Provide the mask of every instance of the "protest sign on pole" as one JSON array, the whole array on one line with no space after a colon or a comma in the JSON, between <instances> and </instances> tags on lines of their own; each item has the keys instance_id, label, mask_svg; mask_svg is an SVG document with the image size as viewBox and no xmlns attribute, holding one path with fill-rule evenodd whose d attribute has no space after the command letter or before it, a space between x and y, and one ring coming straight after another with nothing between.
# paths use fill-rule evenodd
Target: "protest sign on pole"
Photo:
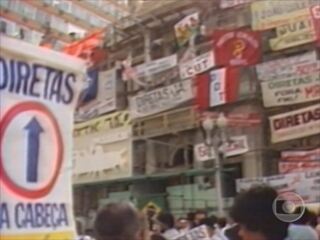
<instances>
[{"instance_id":1,"label":"protest sign on pole","mask_svg":"<svg viewBox=\"0 0 320 240\"><path fill-rule=\"evenodd\" d=\"M0 207L0 240L34 240L53 239L58 240L75 239L75 229L73 215L71 170L72 158L72 146L73 114L82 86L86 67L84 61L61 53L13 39L1 35L0 50L0 146L0 194L1 198Z\"/></svg>"}]
</instances>

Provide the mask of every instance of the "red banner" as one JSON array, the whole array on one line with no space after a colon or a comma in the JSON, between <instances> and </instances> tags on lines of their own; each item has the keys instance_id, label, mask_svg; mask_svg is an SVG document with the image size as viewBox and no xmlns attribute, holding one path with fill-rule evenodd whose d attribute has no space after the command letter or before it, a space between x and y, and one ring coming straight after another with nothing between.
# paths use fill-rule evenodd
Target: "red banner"
<instances>
[{"instance_id":1,"label":"red banner","mask_svg":"<svg viewBox=\"0 0 320 240\"><path fill-rule=\"evenodd\" d=\"M289 151L285 151L281 152L281 160L284 161L298 162L311 161L320 161L320 148L318 148L311 150Z\"/></svg>"},{"instance_id":2,"label":"red banner","mask_svg":"<svg viewBox=\"0 0 320 240\"><path fill-rule=\"evenodd\" d=\"M312 162L279 162L279 172L280 174L284 174L298 172L304 172L313 170L320 169L320 162L314 161L310 161Z\"/></svg>"},{"instance_id":3,"label":"red banner","mask_svg":"<svg viewBox=\"0 0 320 240\"><path fill-rule=\"evenodd\" d=\"M216 59L216 64L221 66L244 66L253 65L259 62L261 57L261 36L259 32L237 30L233 31L221 30L216 30L213 35L214 48Z\"/></svg>"},{"instance_id":4,"label":"red banner","mask_svg":"<svg viewBox=\"0 0 320 240\"><path fill-rule=\"evenodd\" d=\"M313 26L316 34L317 40L317 41L320 45L320 5L316 5L312 7L311 6L310 10L313 22Z\"/></svg>"},{"instance_id":5,"label":"red banner","mask_svg":"<svg viewBox=\"0 0 320 240\"><path fill-rule=\"evenodd\" d=\"M196 83L196 104L200 110L205 110L211 107L225 104L236 100L238 94L240 73L240 69L236 68L224 68L210 71L203 74L197 75L195 79Z\"/></svg>"}]
</instances>

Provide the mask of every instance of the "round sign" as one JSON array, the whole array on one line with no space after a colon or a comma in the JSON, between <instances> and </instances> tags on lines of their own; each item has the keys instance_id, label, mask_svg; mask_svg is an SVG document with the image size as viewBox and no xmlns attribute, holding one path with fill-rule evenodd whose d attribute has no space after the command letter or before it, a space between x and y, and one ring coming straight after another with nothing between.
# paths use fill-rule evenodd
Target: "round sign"
<instances>
[{"instance_id":1,"label":"round sign","mask_svg":"<svg viewBox=\"0 0 320 240\"><path fill-rule=\"evenodd\" d=\"M57 120L47 107L42 104L35 102L23 102L14 106L6 112L0 122L0 173L1 171L0 181L9 189L16 194L22 197L33 199L41 198L49 194L55 183L59 175L63 160L64 150L62 137Z\"/></svg>"}]
</instances>

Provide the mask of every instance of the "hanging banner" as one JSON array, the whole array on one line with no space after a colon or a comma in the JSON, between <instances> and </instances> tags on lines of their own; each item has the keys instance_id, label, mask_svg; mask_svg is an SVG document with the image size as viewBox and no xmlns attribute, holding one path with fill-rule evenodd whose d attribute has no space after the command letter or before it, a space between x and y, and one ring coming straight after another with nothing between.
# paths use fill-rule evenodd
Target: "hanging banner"
<instances>
[{"instance_id":1,"label":"hanging banner","mask_svg":"<svg viewBox=\"0 0 320 240\"><path fill-rule=\"evenodd\" d=\"M216 30L213 35L214 47L214 53L216 61L216 65L231 66L244 66L253 65L259 62L261 57L261 36L259 32L247 31L238 30L234 31L222 30Z\"/></svg>"},{"instance_id":2,"label":"hanging banner","mask_svg":"<svg viewBox=\"0 0 320 240\"><path fill-rule=\"evenodd\" d=\"M113 69L108 71L98 72L94 75L90 75L86 76L90 79L88 82L88 90L94 88L95 92L92 97L79 107L76 112L75 117L75 121L78 122L86 121L99 116L106 113L116 110L120 107L124 99L116 94L124 88L121 81L117 77L117 69ZM87 91L83 97L86 98L90 92Z\"/></svg>"},{"instance_id":3,"label":"hanging banner","mask_svg":"<svg viewBox=\"0 0 320 240\"><path fill-rule=\"evenodd\" d=\"M316 148L316 149L311 150L289 151L282 151L281 154L281 159L282 161L299 162L316 161L320 161L320 148Z\"/></svg>"},{"instance_id":4,"label":"hanging banner","mask_svg":"<svg viewBox=\"0 0 320 240\"><path fill-rule=\"evenodd\" d=\"M313 171L293 173L289 174L276 175L268 177L249 178L239 179L236 180L237 192L248 189L254 186L264 184L270 185L270 186L275 188L279 193L290 192L295 192L303 199L305 203L313 203L320 202L320 197L319 193L320 189L320 170L313 170Z\"/></svg>"},{"instance_id":5,"label":"hanging banner","mask_svg":"<svg viewBox=\"0 0 320 240\"><path fill-rule=\"evenodd\" d=\"M85 135L79 135L74 137L73 166L73 183L76 184L97 182L128 177L132 177L132 142L129 140L131 136L131 126L126 126L124 127L120 127L113 130L94 131Z\"/></svg>"},{"instance_id":6,"label":"hanging banner","mask_svg":"<svg viewBox=\"0 0 320 240\"><path fill-rule=\"evenodd\" d=\"M184 45L199 32L200 24L199 17L199 13L197 12L187 16L180 21L176 24L174 26L175 35L179 46L183 46Z\"/></svg>"},{"instance_id":7,"label":"hanging banner","mask_svg":"<svg viewBox=\"0 0 320 240\"><path fill-rule=\"evenodd\" d=\"M75 239L75 229L73 215L71 171L70 171L73 143L72 139L73 115L83 82L86 68L84 61L70 56L39 47L14 39L1 36L0 47L0 98L0 194L1 198L0 207L0 240L19 240L30 239L34 240L51 239L60 240Z\"/></svg>"},{"instance_id":8,"label":"hanging banner","mask_svg":"<svg viewBox=\"0 0 320 240\"><path fill-rule=\"evenodd\" d=\"M310 75L318 73L320 70L319 62L317 59L317 55L315 51L310 52L286 58L283 58L262 63L258 64L256 68L258 80L262 81L281 80L286 80L298 77L301 77L305 75Z\"/></svg>"},{"instance_id":9,"label":"hanging banner","mask_svg":"<svg viewBox=\"0 0 320 240\"><path fill-rule=\"evenodd\" d=\"M222 69L213 70L208 73L201 74L196 77L196 103L197 107L201 110L205 110L210 107L222 105L231 102L235 101L237 99L240 79L240 70L237 68L220 68Z\"/></svg>"},{"instance_id":10,"label":"hanging banner","mask_svg":"<svg viewBox=\"0 0 320 240\"><path fill-rule=\"evenodd\" d=\"M231 142L225 143L222 147L225 157L230 157L240 155L245 153L249 151L248 143L247 141L247 137L245 136L235 136L237 137L232 137L230 138ZM197 161L206 161L215 159L215 155L216 156L212 147L211 148L204 144L205 143L201 143L194 146L194 154Z\"/></svg>"},{"instance_id":11,"label":"hanging banner","mask_svg":"<svg viewBox=\"0 0 320 240\"><path fill-rule=\"evenodd\" d=\"M308 107L285 113L269 117L270 126L271 132L271 139L272 143L275 143L295 139L317 134L320 133L320 105L313 105Z\"/></svg>"},{"instance_id":12,"label":"hanging banner","mask_svg":"<svg viewBox=\"0 0 320 240\"><path fill-rule=\"evenodd\" d=\"M206 71L213 67L214 67L214 56L212 51L208 52L200 55L185 63L179 65L180 74L180 78L183 79L191 78L198 74Z\"/></svg>"},{"instance_id":13,"label":"hanging banner","mask_svg":"<svg viewBox=\"0 0 320 240\"><path fill-rule=\"evenodd\" d=\"M309 11L309 7L310 5L307 0L295 1L277 1L262 0L256 1L251 4L251 8L252 22L251 26L253 30L265 30L275 28L279 26L282 26L289 23L297 17L302 17L300 16L308 17L310 16Z\"/></svg>"},{"instance_id":14,"label":"hanging banner","mask_svg":"<svg viewBox=\"0 0 320 240\"><path fill-rule=\"evenodd\" d=\"M278 80L263 82L261 84L264 106L267 107L278 106L282 106L301 103L308 102L320 99L320 71L312 75L305 75L300 77L298 76L291 79L285 80ZM320 68L320 61L317 62Z\"/></svg>"},{"instance_id":15,"label":"hanging banner","mask_svg":"<svg viewBox=\"0 0 320 240\"><path fill-rule=\"evenodd\" d=\"M307 17L304 15L300 16L296 16L295 18L290 18L291 20L287 23L276 28L276 38L269 39L270 46L273 51L277 51L313 42L316 40L315 30L313 26L313 21L311 17Z\"/></svg>"},{"instance_id":16,"label":"hanging banner","mask_svg":"<svg viewBox=\"0 0 320 240\"><path fill-rule=\"evenodd\" d=\"M161 112L175 107L183 103L193 99L192 80L186 80L184 81L175 83L171 85L153 90L148 92L139 94L129 99L130 111L132 118L136 118L143 117Z\"/></svg>"},{"instance_id":17,"label":"hanging banner","mask_svg":"<svg viewBox=\"0 0 320 240\"><path fill-rule=\"evenodd\" d=\"M316 37L319 43L320 43L320 5L318 4L316 5L315 5L311 7L310 8L310 14L312 19L313 25L313 27L315 31Z\"/></svg>"},{"instance_id":18,"label":"hanging banner","mask_svg":"<svg viewBox=\"0 0 320 240\"><path fill-rule=\"evenodd\" d=\"M318 169L320 170L320 161L298 162L286 162L282 161L280 163L279 161L279 166L278 166L280 175L281 174L285 174L297 172L304 172L313 170Z\"/></svg>"},{"instance_id":19,"label":"hanging banner","mask_svg":"<svg viewBox=\"0 0 320 240\"><path fill-rule=\"evenodd\" d=\"M226 8L230 8L245 4L247 4L254 1L255 0L220 0L220 8L224 9Z\"/></svg>"},{"instance_id":20,"label":"hanging banner","mask_svg":"<svg viewBox=\"0 0 320 240\"><path fill-rule=\"evenodd\" d=\"M128 111L119 111L114 113L103 116L81 123L75 125L74 132L74 137L76 137L84 135L93 134L97 132L115 130L120 128L125 127L131 126L131 120L130 115Z\"/></svg>"},{"instance_id":21,"label":"hanging banner","mask_svg":"<svg viewBox=\"0 0 320 240\"><path fill-rule=\"evenodd\" d=\"M175 240L209 240L211 239L207 230L207 227L204 225L197 227L190 230L186 233L174 239Z\"/></svg>"}]
</instances>

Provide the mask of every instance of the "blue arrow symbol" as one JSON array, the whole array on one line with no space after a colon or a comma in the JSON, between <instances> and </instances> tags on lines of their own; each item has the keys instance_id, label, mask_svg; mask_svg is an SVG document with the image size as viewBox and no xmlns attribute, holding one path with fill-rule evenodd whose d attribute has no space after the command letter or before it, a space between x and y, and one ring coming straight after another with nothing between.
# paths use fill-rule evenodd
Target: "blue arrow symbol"
<instances>
[{"instance_id":1,"label":"blue arrow symbol","mask_svg":"<svg viewBox=\"0 0 320 240\"><path fill-rule=\"evenodd\" d=\"M40 134L44 131L38 121L34 116L30 121L24 128L28 132L27 139L27 182L30 182L34 183L38 181L38 168L39 156L40 138Z\"/></svg>"}]
</instances>

